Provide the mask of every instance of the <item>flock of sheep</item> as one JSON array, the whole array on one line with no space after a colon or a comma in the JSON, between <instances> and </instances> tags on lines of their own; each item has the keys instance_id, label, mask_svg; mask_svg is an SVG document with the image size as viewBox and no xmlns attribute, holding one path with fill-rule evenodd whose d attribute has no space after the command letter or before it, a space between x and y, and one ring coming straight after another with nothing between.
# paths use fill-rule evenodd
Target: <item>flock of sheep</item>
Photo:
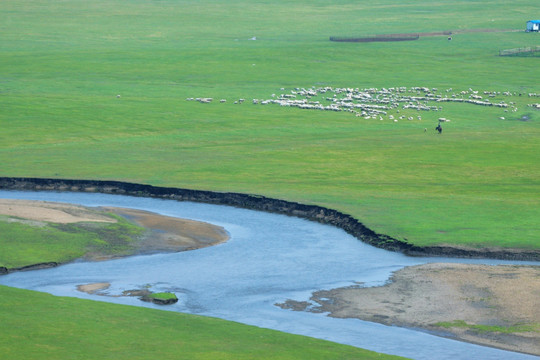
<instances>
[{"instance_id":1,"label":"flock of sheep","mask_svg":"<svg viewBox=\"0 0 540 360\"><path fill-rule=\"evenodd\" d=\"M387 118L396 122L401 119L414 120L415 116L410 116L410 112L405 111L409 116L400 114L400 110L412 109L417 111L416 118L421 121L420 111L440 111L444 102L465 103L474 105L503 108L505 112L517 112L516 102L509 101L512 96L540 97L540 94L533 93L525 94L518 94L514 92L480 91L471 89L454 92L452 88L440 91L436 88L418 87L364 88L335 88L327 86L325 87L295 88L286 93L274 94L268 99L253 99L251 103L259 105L275 105L305 109L327 111L345 111L366 119L377 119L382 120ZM211 103L213 98L187 98L188 101L197 101L203 103ZM242 104L246 99L236 99L234 104ZM529 106L539 109L540 104L530 104ZM227 99L221 99L219 103L226 103Z\"/></svg>"}]
</instances>

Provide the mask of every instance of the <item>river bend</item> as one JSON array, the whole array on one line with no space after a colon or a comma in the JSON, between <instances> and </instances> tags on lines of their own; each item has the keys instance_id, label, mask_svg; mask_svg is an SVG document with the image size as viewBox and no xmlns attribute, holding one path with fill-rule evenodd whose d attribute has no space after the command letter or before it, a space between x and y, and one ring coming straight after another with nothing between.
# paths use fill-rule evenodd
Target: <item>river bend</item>
<instances>
[{"instance_id":1,"label":"river bend","mask_svg":"<svg viewBox=\"0 0 540 360\"><path fill-rule=\"evenodd\" d=\"M518 263L496 260L481 260L446 258L414 258L376 248L365 244L338 228L292 217L224 206L127 196L83 193L0 191L0 198L40 200L73 203L88 206L110 206L140 209L176 217L208 222L224 227L232 236L228 242L207 248L185 252L139 256L101 262L75 262L50 269L13 273L0 277L0 284L59 295L147 307L164 308L129 297L106 297L77 292L76 285L109 281L111 294L119 294L124 290L150 285L153 291L174 291L179 299L177 304L168 306L166 310L216 317L262 327L329 340L381 352L419 359L538 359L538 357L495 349L438 337L419 331L367 322L355 319L339 319L320 314L285 310L273 305L289 299L305 302L315 290L336 288L362 282L370 286L385 284L392 272L408 266L432 262L449 262L495 264ZM540 265L538 262L518 262L522 264Z\"/></svg>"}]
</instances>

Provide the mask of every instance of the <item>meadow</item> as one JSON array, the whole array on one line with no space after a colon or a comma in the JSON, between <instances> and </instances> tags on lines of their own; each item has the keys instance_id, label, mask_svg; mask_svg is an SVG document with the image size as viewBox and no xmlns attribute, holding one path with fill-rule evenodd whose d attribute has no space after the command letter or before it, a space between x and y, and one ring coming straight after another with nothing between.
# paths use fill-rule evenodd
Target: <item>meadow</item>
<instances>
[{"instance_id":1,"label":"meadow","mask_svg":"<svg viewBox=\"0 0 540 360\"><path fill-rule=\"evenodd\" d=\"M540 248L540 161L540 111L528 106L540 100L527 94L540 93L538 57L498 57L499 50L539 45L540 36L524 32L526 21L538 16L536 0L424 1L373 0L368 3L345 0L332 2L316 1L149 1L3 0L0 5L3 20L0 24L0 175L15 176L119 180L196 189L249 193L324 206L350 214L375 231L418 245L446 244L477 247ZM440 112L422 112L422 120L398 121L359 118L344 112L309 111L293 108L253 105L250 100L315 86L362 88L415 87L462 90L511 92L517 111L444 103ZM357 36L390 33L428 32L460 29L449 42L446 37L421 37L418 41L387 43L330 43L329 36ZM451 119L440 136L433 130L441 116ZM210 105L186 100L191 97L214 97ZM468 29L515 30L521 31L464 32ZM240 98L247 99L243 104L233 104Z\"/></svg>"},{"instance_id":2,"label":"meadow","mask_svg":"<svg viewBox=\"0 0 540 360\"><path fill-rule=\"evenodd\" d=\"M402 359L331 342L269 330L217 319L137 307L125 306L71 298L57 297L46 294L0 286L3 334L0 338L1 359L79 359L86 358L113 359L146 359L150 358L175 359L328 359L337 357L341 359Z\"/></svg>"},{"instance_id":3,"label":"meadow","mask_svg":"<svg viewBox=\"0 0 540 360\"><path fill-rule=\"evenodd\" d=\"M6 20L2 23L1 96L0 173L5 176L111 179L208 190L246 192L331 207L354 216L376 231L420 245L446 244L537 248L539 230L539 112L525 105L536 99L516 96L518 112L506 114L491 108L478 108L462 104L445 104L441 112L423 113L423 120L399 122L367 120L346 114L253 105L248 101L299 87L427 87L539 93L537 58L498 57L498 50L538 44L538 35L522 32L457 33L450 42L444 37L427 37L411 42L354 44L329 42L329 36L469 29L522 29L535 9L533 1L423 2L376 1L369 4L309 2L283 4L275 2L97 1L90 2L4 1L1 6ZM440 137L433 130L439 115L452 119ZM184 101L188 97L211 97L217 100L209 104ZM238 98L248 99L243 105L232 104Z\"/></svg>"},{"instance_id":4,"label":"meadow","mask_svg":"<svg viewBox=\"0 0 540 360\"><path fill-rule=\"evenodd\" d=\"M112 218L116 219L117 223L87 223L83 222L70 224L59 224L43 222L30 224L20 221L15 221L7 216L0 215L0 246L3 250L0 254L0 267L4 267L9 269L47 262L65 263L92 253L98 253L104 256L115 255L132 254L139 238L143 234L144 229L133 224L121 217L113 214L107 214Z\"/></svg>"}]
</instances>

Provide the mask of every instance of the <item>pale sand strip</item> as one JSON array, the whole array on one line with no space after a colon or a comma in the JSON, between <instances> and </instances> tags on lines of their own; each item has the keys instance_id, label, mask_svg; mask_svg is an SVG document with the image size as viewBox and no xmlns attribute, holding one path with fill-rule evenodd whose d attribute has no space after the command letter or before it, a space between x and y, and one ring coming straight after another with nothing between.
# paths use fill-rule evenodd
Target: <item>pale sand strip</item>
<instances>
[{"instance_id":1,"label":"pale sand strip","mask_svg":"<svg viewBox=\"0 0 540 360\"><path fill-rule=\"evenodd\" d=\"M81 206L69 204L40 201L5 199L0 199L0 215L4 215L22 218L30 220L52 222L57 223L94 222L115 222L117 220L95 210Z\"/></svg>"},{"instance_id":2,"label":"pale sand strip","mask_svg":"<svg viewBox=\"0 0 540 360\"><path fill-rule=\"evenodd\" d=\"M160 252L173 252L191 250L214 245L224 242L229 239L229 235L224 228L208 223L159 215L148 211L110 207L104 208L91 208L72 204L27 200L0 199L0 214L27 220L58 223L91 222L115 222L117 221L106 213L115 213L142 227L146 228L146 232L138 242L134 244L133 252L124 255L155 253ZM85 256L86 259L95 260L109 259L114 256L91 253Z\"/></svg>"},{"instance_id":3,"label":"pale sand strip","mask_svg":"<svg viewBox=\"0 0 540 360\"><path fill-rule=\"evenodd\" d=\"M91 294L97 293L97 292L108 289L110 287L110 283L104 282L100 282L102 283L95 283L80 285L77 286L77 290Z\"/></svg>"},{"instance_id":4,"label":"pale sand strip","mask_svg":"<svg viewBox=\"0 0 540 360\"><path fill-rule=\"evenodd\" d=\"M540 355L540 266L498 266L436 263L409 267L396 272L386 286L364 288L352 287L316 292L311 299L319 305L310 310L328 312L330 316L342 318L354 318L386 324L423 329L460 340L515 351ZM460 319L469 324L507 327L522 324L532 326L533 331L509 332L485 332L459 327L445 328L434 325L439 322L452 322ZM299 309L305 307L305 303L288 302L280 306Z\"/></svg>"},{"instance_id":5,"label":"pale sand strip","mask_svg":"<svg viewBox=\"0 0 540 360\"><path fill-rule=\"evenodd\" d=\"M229 239L229 235L225 229L219 226L204 222L165 216L150 212L141 210L122 208L107 207L102 210L115 213L126 218L134 223L147 229L147 233L137 247L138 253L172 252L192 250L214 245L225 242Z\"/></svg>"}]
</instances>

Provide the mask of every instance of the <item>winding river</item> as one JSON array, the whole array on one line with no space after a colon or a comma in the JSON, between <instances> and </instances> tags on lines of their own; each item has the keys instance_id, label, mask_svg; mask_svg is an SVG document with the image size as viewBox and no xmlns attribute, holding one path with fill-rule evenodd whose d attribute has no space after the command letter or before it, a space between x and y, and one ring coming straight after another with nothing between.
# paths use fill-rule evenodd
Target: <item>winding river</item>
<instances>
[{"instance_id":1,"label":"winding river","mask_svg":"<svg viewBox=\"0 0 540 360\"><path fill-rule=\"evenodd\" d=\"M164 309L168 310L216 317L262 327L329 340L381 352L419 359L539 359L533 356L499 350L447 339L411 329L388 326L352 319L335 319L322 314L284 310L274 305L289 299L304 301L316 290L337 288L360 282L373 286L385 283L392 272L407 266L433 262L450 262L496 264L517 263L497 260L478 260L443 258L413 258L369 246L337 228L296 218L224 206L127 196L83 193L0 191L0 198L41 200L73 203L88 206L111 206L141 209L166 215L208 222L224 227L232 236L228 242L212 247L186 252L138 256L102 262L75 262L50 269L13 273L0 277L0 284L50 293L59 296L70 296L147 307L164 308L129 297L110 297L91 295L77 291L76 285L103 282L111 282L110 294L119 294L126 289L140 288L150 284L152 291L173 291L178 296L179 302ZM540 265L532 262L519 263Z\"/></svg>"}]
</instances>

